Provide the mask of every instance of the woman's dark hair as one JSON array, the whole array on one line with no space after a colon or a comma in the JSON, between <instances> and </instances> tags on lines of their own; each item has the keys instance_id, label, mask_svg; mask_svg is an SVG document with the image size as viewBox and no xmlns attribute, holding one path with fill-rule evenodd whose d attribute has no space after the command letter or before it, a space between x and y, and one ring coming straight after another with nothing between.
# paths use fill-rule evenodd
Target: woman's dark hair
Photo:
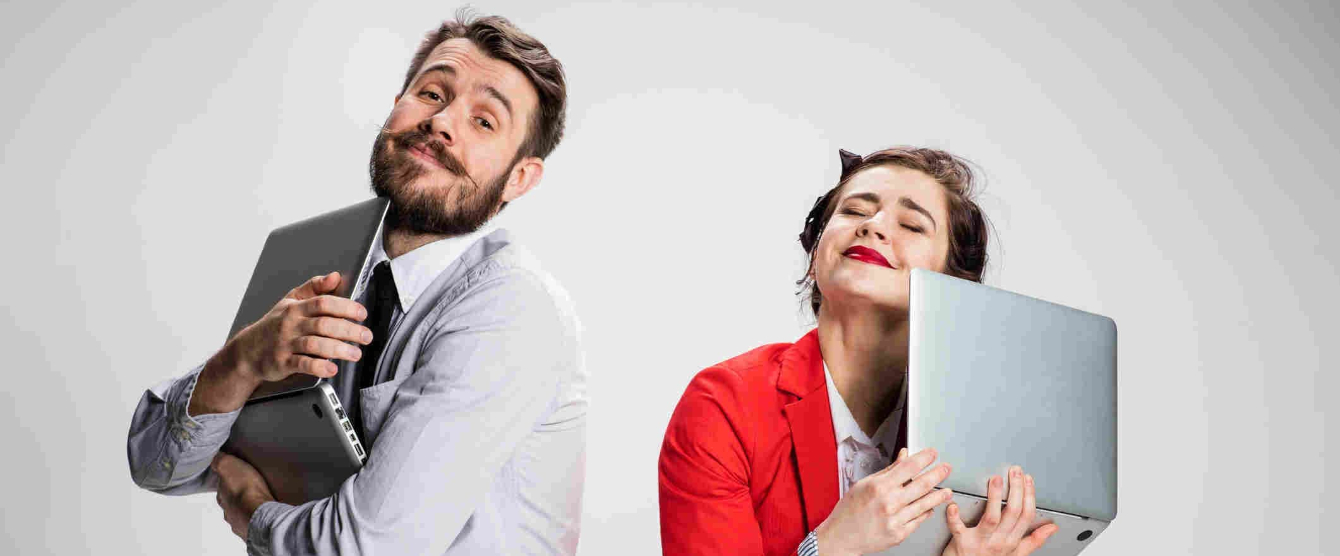
<instances>
[{"instance_id":1,"label":"woman's dark hair","mask_svg":"<svg viewBox=\"0 0 1340 556\"><path fill-rule=\"evenodd\" d=\"M981 282L987 259L988 223L976 199L977 180L967 161L946 152L933 149L899 146L875 152L862 157L842 150L842 172L838 184L818 198L806 217L799 240L807 255L806 273L796 284L808 295L813 312L817 317L822 301L821 293L811 276L815 253L821 236L836 207L835 201L846 184L857 174L872 167L888 165L922 171L942 186L946 198L949 224L948 253L944 273L951 276Z\"/></svg>"}]
</instances>

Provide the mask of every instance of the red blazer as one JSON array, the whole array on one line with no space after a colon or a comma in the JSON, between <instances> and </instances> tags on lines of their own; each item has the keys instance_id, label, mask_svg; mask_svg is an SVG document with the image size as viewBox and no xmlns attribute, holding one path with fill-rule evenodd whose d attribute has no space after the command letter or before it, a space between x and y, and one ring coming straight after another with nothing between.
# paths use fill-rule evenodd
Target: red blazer
<instances>
[{"instance_id":1,"label":"red blazer","mask_svg":"<svg viewBox=\"0 0 1340 556\"><path fill-rule=\"evenodd\" d=\"M793 344L766 345L703 370L691 381L674 412L664 438L659 463L659 493L662 548L665 554L744 555L778 555L794 553L801 540L827 517L839 500L837 449L816 328ZM905 445L905 432L900 431L898 447Z\"/></svg>"}]
</instances>

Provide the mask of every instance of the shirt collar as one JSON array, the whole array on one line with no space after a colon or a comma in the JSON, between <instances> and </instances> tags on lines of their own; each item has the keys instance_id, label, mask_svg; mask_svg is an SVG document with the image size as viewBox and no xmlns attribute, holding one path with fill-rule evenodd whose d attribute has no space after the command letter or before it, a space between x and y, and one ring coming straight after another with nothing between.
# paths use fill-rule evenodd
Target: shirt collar
<instances>
[{"instance_id":1,"label":"shirt collar","mask_svg":"<svg viewBox=\"0 0 1340 556\"><path fill-rule=\"evenodd\" d=\"M887 450L892 450L896 445L902 410L905 404L906 394L906 377L899 394L899 400L895 407L880 425L872 438L866 435L854 418L839 392L825 362L824 373L830 405L836 441L840 444L848 438L852 438L859 443L870 446L882 446Z\"/></svg>"},{"instance_id":2,"label":"shirt collar","mask_svg":"<svg viewBox=\"0 0 1340 556\"><path fill-rule=\"evenodd\" d=\"M408 313L414 302L422 295L429 285L478 239L494 230L486 224L474 232L433 241L393 259L389 258L384 248L383 227L379 227L365 266L359 291L365 291L373 269L383 261L389 260L393 279L397 290L401 312Z\"/></svg>"}]
</instances>

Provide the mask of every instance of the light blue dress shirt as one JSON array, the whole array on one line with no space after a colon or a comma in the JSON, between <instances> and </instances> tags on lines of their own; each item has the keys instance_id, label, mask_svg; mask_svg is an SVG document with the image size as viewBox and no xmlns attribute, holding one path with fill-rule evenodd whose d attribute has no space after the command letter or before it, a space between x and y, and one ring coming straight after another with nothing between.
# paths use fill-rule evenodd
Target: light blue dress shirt
<instances>
[{"instance_id":1,"label":"light blue dress shirt","mask_svg":"<svg viewBox=\"0 0 1340 556\"><path fill-rule=\"evenodd\" d=\"M387 346L377 365L378 383L358 392L353 363L343 362L331 384L344 399L359 395L364 412L364 439L372 445L366 465L331 497L294 506L272 501L261 505L250 520L247 546L250 554L574 554L577 546L585 465L587 375L579 342L580 327L567 294L505 230L496 230L431 243L390 261L400 297ZM224 442L238 413L189 416L186 411L200 366L180 378L168 380L145 392L132 419L127 448L132 477L141 487L169 495L213 490L216 479L207 466ZM379 236L367 267L386 259Z\"/></svg>"}]
</instances>

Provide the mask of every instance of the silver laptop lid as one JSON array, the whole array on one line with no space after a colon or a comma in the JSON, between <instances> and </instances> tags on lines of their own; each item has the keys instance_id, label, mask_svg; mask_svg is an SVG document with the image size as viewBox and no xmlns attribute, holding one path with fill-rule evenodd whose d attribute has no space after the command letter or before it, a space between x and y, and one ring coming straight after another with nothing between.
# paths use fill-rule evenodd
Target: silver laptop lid
<instances>
[{"instance_id":1,"label":"silver laptop lid","mask_svg":"<svg viewBox=\"0 0 1340 556\"><path fill-rule=\"evenodd\" d=\"M944 485L956 491L985 497L988 477L1005 474L1010 465L1021 465L1037 482L1037 507L1111 522L1117 510L1116 441L1116 326L1112 319L918 268L911 275L908 393L908 443L910 452L933 446L954 469Z\"/></svg>"},{"instance_id":2,"label":"silver laptop lid","mask_svg":"<svg viewBox=\"0 0 1340 556\"><path fill-rule=\"evenodd\" d=\"M268 236L228 335L229 340L239 331L262 317L291 290L316 276L338 270L343 278L334 295L352 298L354 285L360 283L360 276L389 203L387 198L376 198L278 228ZM283 381L263 383L249 398L254 400L315 386L320 378L296 373Z\"/></svg>"}]
</instances>

